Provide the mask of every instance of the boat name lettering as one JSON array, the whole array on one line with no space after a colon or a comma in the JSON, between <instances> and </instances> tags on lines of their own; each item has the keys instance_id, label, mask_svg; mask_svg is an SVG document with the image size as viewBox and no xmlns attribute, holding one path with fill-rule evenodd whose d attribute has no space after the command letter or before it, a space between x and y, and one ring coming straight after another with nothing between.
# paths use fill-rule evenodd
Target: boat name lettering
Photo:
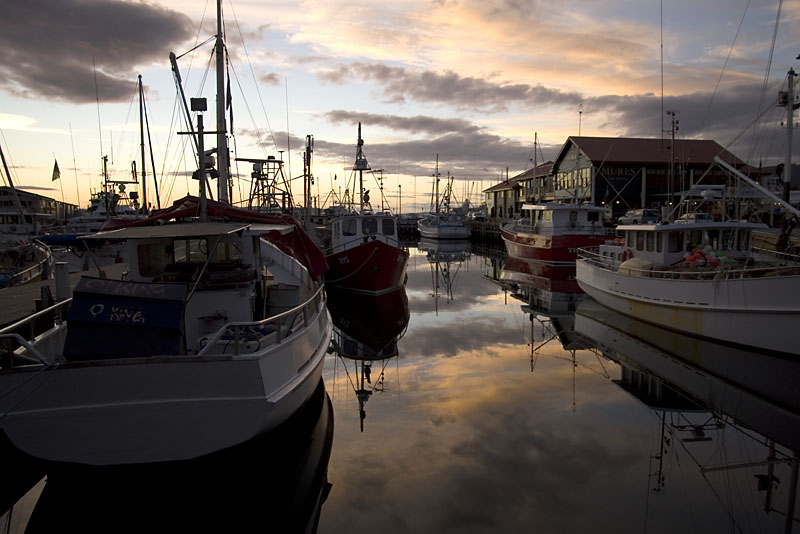
<instances>
[{"instance_id":1,"label":"boat name lettering","mask_svg":"<svg viewBox=\"0 0 800 534\"><path fill-rule=\"evenodd\" d=\"M127 308L117 306L113 306L109 318L112 321L123 323L142 324L145 322L145 318L140 310L131 310Z\"/></svg>"},{"instance_id":2,"label":"boat name lettering","mask_svg":"<svg viewBox=\"0 0 800 534\"><path fill-rule=\"evenodd\" d=\"M89 311L94 319L95 318L104 311L104 305L99 303L89 307Z\"/></svg>"},{"instance_id":3,"label":"boat name lettering","mask_svg":"<svg viewBox=\"0 0 800 534\"><path fill-rule=\"evenodd\" d=\"M349 262L349 257L345 256L339 258L339 263L342 264L348 264Z\"/></svg>"},{"instance_id":4,"label":"boat name lettering","mask_svg":"<svg viewBox=\"0 0 800 534\"><path fill-rule=\"evenodd\" d=\"M144 296L163 296L167 286L159 284L147 284L123 283L113 280L103 280L98 279L91 280L86 283L87 290L102 291L106 291L113 294L133 296L135 295Z\"/></svg>"}]
</instances>

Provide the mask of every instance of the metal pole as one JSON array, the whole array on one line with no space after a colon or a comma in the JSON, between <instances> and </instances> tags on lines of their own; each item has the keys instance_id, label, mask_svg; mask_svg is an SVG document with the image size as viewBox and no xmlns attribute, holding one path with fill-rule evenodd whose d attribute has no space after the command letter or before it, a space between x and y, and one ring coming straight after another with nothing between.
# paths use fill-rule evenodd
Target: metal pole
<instances>
[{"instance_id":1,"label":"metal pole","mask_svg":"<svg viewBox=\"0 0 800 534\"><path fill-rule=\"evenodd\" d=\"M218 198L220 202L229 203L228 187L229 181L229 159L227 143L225 110L226 106L226 99L224 65L224 46L222 34L222 15L221 0L217 0L217 23L216 52L217 112L217 152L219 176L218 183Z\"/></svg>"},{"instance_id":2,"label":"metal pole","mask_svg":"<svg viewBox=\"0 0 800 534\"><path fill-rule=\"evenodd\" d=\"M142 166L141 172L142 178L141 186L142 184L142 205L146 211L147 211L146 172L145 147L144 142L144 123L143 100L142 76L138 75L139 95L140 127L140 142Z\"/></svg>"}]
</instances>

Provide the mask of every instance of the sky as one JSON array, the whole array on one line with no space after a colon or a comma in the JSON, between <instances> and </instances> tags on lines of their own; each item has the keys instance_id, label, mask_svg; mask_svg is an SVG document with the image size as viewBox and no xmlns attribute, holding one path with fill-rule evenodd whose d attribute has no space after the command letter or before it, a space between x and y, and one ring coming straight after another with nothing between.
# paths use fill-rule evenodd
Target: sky
<instances>
[{"instance_id":1,"label":"sky","mask_svg":"<svg viewBox=\"0 0 800 534\"><path fill-rule=\"evenodd\" d=\"M436 167L443 177L452 176L455 200L481 201L480 191L541 161L554 159L569 136L670 137L670 110L678 121L677 138L713 139L751 164L774 164L784 160L786 110L775 105L778 91L786 89L787 70L800 67L800 0L682 0L667 2L660 0L518 0L320 1L222 0L234 122L230 146L237 158L284 158L294 194L301 199L305 136L314 136L312 192L321 206L354 187L351 178L360 121L366 156L376 176L382 176L385 204L402 213L427 210ZM207 96L206 129L215 128L213 45L204 42L215 34L216 3L199 0L141 1L103 0L2 0L5 14L0 23L0 143L16 186L83 206L102 183L102 156L106 155L111 179L128 180L133 160L141 171L137 76L142 75L149 129L147 160L148 202L156 206L152 159L162 208L189 192L197 195L197 182L189 179L197 164L186 135L177 134L186 129L169 60L170 51L176 54L186 97ZM249 163L235 165L234 201L248 197ZM365 182L375 208L380 201L379 183L370 175ZM52 181L54 162L59 166L61 180ZM794 132L794 153L800 146L800 133Z\"/></svg>"}]
</instances>

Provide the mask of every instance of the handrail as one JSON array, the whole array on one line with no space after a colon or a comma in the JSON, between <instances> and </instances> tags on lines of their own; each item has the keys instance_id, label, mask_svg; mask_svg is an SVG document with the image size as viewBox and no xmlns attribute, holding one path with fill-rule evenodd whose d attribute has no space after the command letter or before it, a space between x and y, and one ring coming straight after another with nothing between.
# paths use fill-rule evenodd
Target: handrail
<instances>
[{"instance_id":1,"label":"handrail","mask_svg":"<svg viewBox=\"0 0 800 534\"><path fill-rule=\"evenodd\" d=\"M557 229L561 230L565 229L574 233L580 232L590 234L588 235L611 236L617 235L615 229L611 228L607 228L601 224L594 225L581 223L575 223L575 225L561 225L557 226L549 225L542 225L539 223L530 224L519 220L515 220L508 224L509 230L526 231L543 235L555 235ZM588 232L585 230L591 230Z\"/></svg>"},{"instance_id":2,"label":"handrail","mask_svg":"<svg viewBox=\"0 0 800 534\"><path fill-rule=\"evenodd\" d=\"M241 334L245 328L252 328L275 324L276 328L275 344L280 344L283 340L282 321L287 318L292 317L302 311L303 323L306 327L310 318L313 313L309 313L315 306L318 312L322 300L321 296L324 292L324 286L320 286L317 290L308 300L289 310L259 321L249 322L232 322L222 326L215 334L208 339L196 356L200 357L210 355L212 350L221 339L233 329L230 333L233 337L232 342L234 346L233 355L239 355L243 338L247 338Z\"/></svg>"},{"instance_id":3,"label":"handrail","mask_svg":"<svg viewBox=\"0 0 800 534\"><path fill-rule=\"evenodd\" d=\"M704 270L681 270L652 268L646 269L626 266L627 273L618 273L620 262L609 256L603 256L598 253L599 247L589 247L585 248L579 248L577 252L578 258L599 268L623 275L636 276L631 272L642 273L638 275L653 278L669 278L687 280L759 278L800 275L800 257L795 264L781 265L777 264L768 266L760 265L742 268L729 268L721 266Z\"/></svg>"},{"instance_id":4,"label":"handrail","mask_svg":"<svg viewBox=\"0 0 800 534\"><path fill-rule=\"evenodd\" d=\"M40 317L42 317L51 313L60 313L62 308L67 308L72 301L72 297L59 302L49 307L39 311L22 319L15 323L0 329L0 335L11 334L27 324L35 321Z\"/></svg>"},{"instance_id":5,"label":"handrail","mask_svg":"<svg viewBox=\"0 0 800 534\"><path fill-rule=\"evenodd\" d=\"M0 339L16 339L19 344L29 352L35 356L35 358L30 358L23 355L15 355L15 357L29 360L33 363L41 364L46 366L51 364L46 357L34 347L21 335L14 333L0 333ZM13 363L14 357L11 360L11 367L13 367Z\"/></svg>"}]
</instances>

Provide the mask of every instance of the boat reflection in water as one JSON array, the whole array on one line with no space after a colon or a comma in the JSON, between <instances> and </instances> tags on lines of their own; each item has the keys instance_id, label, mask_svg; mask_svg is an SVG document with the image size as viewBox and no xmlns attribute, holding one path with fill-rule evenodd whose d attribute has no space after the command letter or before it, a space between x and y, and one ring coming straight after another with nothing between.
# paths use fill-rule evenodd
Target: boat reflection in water
<instances>
[{"instance_id":1,"label":"boat reflection in water","mask_svg":"<svg viewBox=\"0 0 800 534\"><path fill-rule=\"evenodd\" d=\"M350 382L358 400L360 425L362 433L366 414L365 405L373 393L385 391L385 370L390 360L398 354L397 342L405 333L409 322L410 312L405 286L396 290L379 295L358 294L351 292L328 289L329 307L333 322L332 348L339 357L349 378L348 360L355 363L353 373ZM377 376L373 376L373 366L380 361L380 370Z\"/></svg>"},{"instance_id":2,"label":"boat reflection in water","mask_svg":"<svg viewBox=\"0 0 800 534\"><path fill-rule=\"evenodd\" d=\"M83 466L76 464L45 464L46 482L25 529L27 533L62 531L86 532L147 531L216 531L221 532L265 530L271 532L315 533L323 504L331 487L326 479L333 438L333 410L322 380L307 403L281 426L242 444L196 459L166 463L108 466ZM20 519L9 516L8 524L16 524Z\"/></svg>"},{"instance_id":3,"label":"boat reflection in water","mask_svg":"<svg viewBox=\"0 0 800 534\"><path fill-rule=\"evenodd\" d=\"M416 247L425 254L431 268L431 279L436 312L438 315L438 307L441 294L439 289L444 289L445 302L451 302L453 298L453 288L462 264L471 257L471 243L467 240L458 239L452 240L442 240L427 238L421 238Z\"/></svg>"},{"instance_id":4,"label":"boat reflection in water","mask_svg":"<svg viewBox=\"0 0 800 534\"><path fill-rule=\"evenodd\" d=\"M752 502L751 496L734 503L723 503L721 496L742 497L736 493L747 489L747 497L760 492L764 511L785 519L786 532L790 531L796 498L800 444L800 398L796 393L800 380L800 363L718 344L663 329L620 314L588 299L577 307L575 330L605 356L621 365L623 375L616 383L652 409L662 423L661 444L651 459L651 489L658 494L669 484L667 467L684 453L696 465L723 505L733 525L750 518L744 518L743 505ZM731 493L714 489L717 484L730 485Z\"/></svg>"}]
</instances>

